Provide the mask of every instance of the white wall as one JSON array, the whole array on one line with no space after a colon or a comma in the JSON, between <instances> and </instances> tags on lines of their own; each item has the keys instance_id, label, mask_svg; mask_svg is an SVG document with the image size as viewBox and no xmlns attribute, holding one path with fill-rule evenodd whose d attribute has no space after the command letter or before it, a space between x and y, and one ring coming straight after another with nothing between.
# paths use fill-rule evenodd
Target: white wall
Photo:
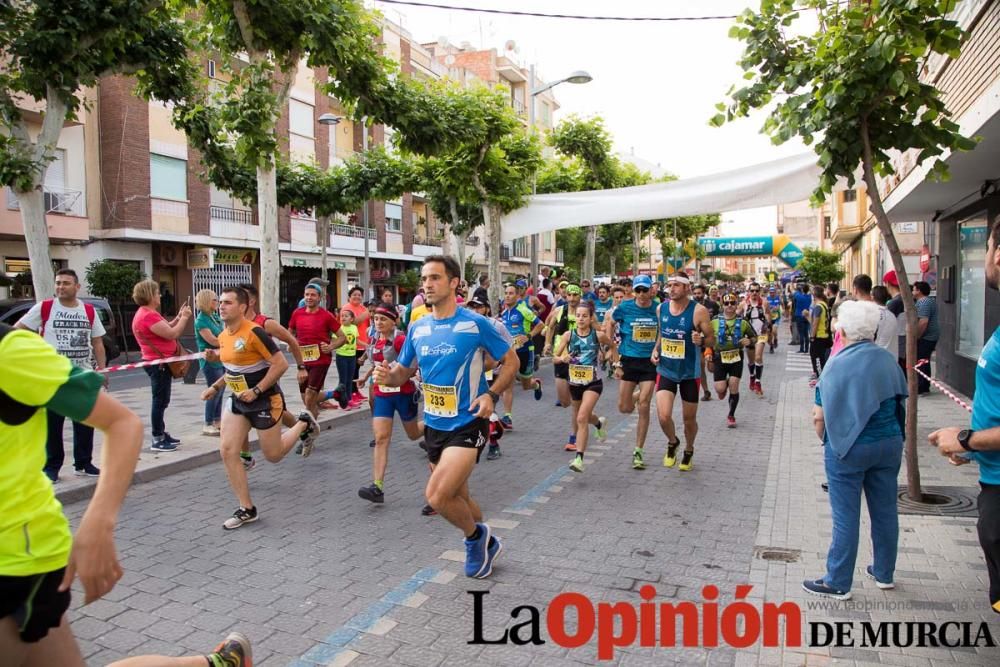
<instances>
[{"instance_id":1,"label":"white wall","mask_svg":"<svg viewBox=\"0 0 1000 667\"><path fill-rule=\"evenodd\" d=\"M56 260L66 260L69 268L76 270L82 285L80 296L89 296L86 286L86 269L91 262L102 259L115 259L142 262L142 271L149 276L153 266L151 246L149 243L143 243L112 241L98 241L84 245L50 245L51 259ZM27 250L24 242L12 241L0 241L0 257L27 257Z\"/></svg>"}]
</instances>

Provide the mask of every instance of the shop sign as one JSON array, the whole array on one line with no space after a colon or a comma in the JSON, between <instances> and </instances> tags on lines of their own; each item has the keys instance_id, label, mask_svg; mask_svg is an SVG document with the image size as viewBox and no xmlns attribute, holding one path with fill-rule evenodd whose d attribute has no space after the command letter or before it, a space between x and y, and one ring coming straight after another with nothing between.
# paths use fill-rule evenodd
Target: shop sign
<instances>
[{"instance_id":1,"label":"shop sign","mask_svg":"<svg viewBox=\"0 0 1000 667\"><path fill-rule=\"evenodd\" d=\"M253 264L256 262L257 250L237 249L215 249L215 264Z\"/></svg>"},{"instance_id":2,"label":"shop sign","mask_svg":"<svg viewBox=\"0 0 1000 667\"><path fill-rule=\"evenodd\" d=\"M307 260L296 258L292 260L292 267L304 267L308 266Z\"/></svg>"},{"instance_id":3,"label":"shop sign","mask_svg":"<svg viewBox=\"0 0 1000 667\"><path fill-rule=\"evenodd\" d=\"M214 267L213 249L208 248L189 249L186 253L186 262L188 270L203 269L210 269Z\"/></svg>"},{"instance_id":4,"label":"shop sign","mask_svg":"<svg viewBox=\"0 0 1000 667\"><path fill-rule=\"evenodd\" d=\"M903 234L912 234L918 231L916 222L902 222L898 223L892 223L892 226L895 232Z\"/></svg>"},{"instance_id":5,"label":"shop sign","mask_svg":"<svg viewBox=\"0 0 1000 667\"><path fill-rule=\"evenodd\" d=\"M331 268L338 269L346 269L348 265L344 262L333 262L333 267Z\"/></svg>"}]
</instances>

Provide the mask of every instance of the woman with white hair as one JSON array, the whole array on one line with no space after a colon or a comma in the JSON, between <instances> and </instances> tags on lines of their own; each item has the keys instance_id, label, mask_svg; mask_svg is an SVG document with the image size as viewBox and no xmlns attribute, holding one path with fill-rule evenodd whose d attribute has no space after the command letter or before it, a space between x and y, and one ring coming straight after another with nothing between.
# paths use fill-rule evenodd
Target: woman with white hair
<instances>
[{"instance_id":1,"label":"woman with white hair","mask_svg":"<svg viewBox=\"0 0 1000 667\"><path fill-rule=\"evenodd\" d=\"M803 581L802 587L809 593L839 600L850 600L859 539L862 488L869 511L874 558L865 573L882 589L894 588L893 579L898 543L897 478L901 463L907 391L905 378L893 355L873 342L880 318L878 307L872 302L853 301L840 304L837 328L846 343L843 350L828 362L816 387L813 420L817 435L823 439L825 463L833 522L832 543L828 552L826 574L821 578Z\"/></svg>"}]
</instances>

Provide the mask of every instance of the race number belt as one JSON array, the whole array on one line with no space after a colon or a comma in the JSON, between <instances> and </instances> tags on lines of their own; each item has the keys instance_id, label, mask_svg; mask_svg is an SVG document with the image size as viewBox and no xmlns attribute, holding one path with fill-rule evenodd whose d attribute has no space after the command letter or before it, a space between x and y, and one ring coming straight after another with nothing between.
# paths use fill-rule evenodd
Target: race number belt
<instances>
[{"instance_id":1,"label":"race number belt","mask_svg":"<svg viewBox=\"0 0 1000 667\"><path fill-rule=\"evenodd\" d=\"M519 334L513 337L513 344L515 349L519 349L529 342L527 335Z\"/></svg>"},{"instance_id":2,"label":"race number belt","mask_svg":"<svg viewBox=\"0 0 1000 667\"><path fill-rule=\"evenodd\" d=\"M758 335L757 339L757 343L759 344L768 342L768 338L767 334L761 334L763 335Z\"/></svg>"},{"instance_id":3,"label":"race number belt","mask_svg":"<svg viewBox=\"0 0 1000 667\"><path fill-rule=\"evenodd\" d=\"M454 386L440 386L423 383L422 386L424 397L424 413L438 417L456 417L458 414L457 403L457 388Z\"/></svg>"},{"instance_id":4,"label":"race number belt","mask_svg":"<svg viewBox=\"0 0 1000 667\"><path fill-rule=\"evenodd\" d=\"M401 387L395 387L384 385L377 385L380 392L384 394L397 393L401 392Z\"/></svg>"},{"instance_id":5,"label":"race number belt","mask_svg":"<svg viewBox=\"0 0 1000 667\"><path fill-rule=\"evenodd\" d=\"M594 367L589 365L581 365L571 364L569 367L569 383L577 385L586 385L594 382Z\"/></svg>"},{"instance_id":6,"label":"race number belt","mask_svg":"<svg viewBox=\"0 0 1000 667\"><path fill-rule=\"evenodd\" d=\"M740 352L738 349L734 349L730 350L721 350L721 359L722 363L729 364L737 363L741 361Z\"/></svg>"},{"instance_id":7,"label":"race number belt","mask_svg":"<svg viewBox=\"0 0 1000 667\"><path fill-rule=\"evenodd\" d=\"M239 394L248 390L249 388L244 375L235 375L227 373L224 376L225 383L234 394Z\"/></svg>"},{"instance_id":8,"label":"race number belt","mask_svg":"<svg viewBox=\"0 0 1000 667\"><path fill-rule=\"evenodd\" d=\"M632 338L635 343L654 343L657 335L657 326L635 326L632 330Z\"/></svg>"},{"instance_id":9,"label":"race number belt","mask_svg":"<svg viewBox=\"0 0 1000 667\"><path fill-rule=\"evenodd\" d=\"M685 340L674 340L663 338L661 341L661 356L671 359L685 359Z\"/></svg>"},{"instance_id":10,"label":"race number belt","mask_svg":"<svg viewBox=\"0 0 1000 667\"><path fill-rule=\"evenodd\" d=\"M302 356L304 362L310 362L319 360L320 356L319 344L303 345L300 348Z\"/></svg>"}]
</instances>

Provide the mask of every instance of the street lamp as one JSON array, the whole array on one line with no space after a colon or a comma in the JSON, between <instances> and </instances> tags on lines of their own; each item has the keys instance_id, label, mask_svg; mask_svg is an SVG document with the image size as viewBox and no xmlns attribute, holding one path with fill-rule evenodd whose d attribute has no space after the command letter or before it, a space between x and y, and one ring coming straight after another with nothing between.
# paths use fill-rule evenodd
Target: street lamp
<instances>
[{"instance_id":1,"label":"street lamp","mask_svg":"<svg viewBox=\"0 0 1000 667\"><path fill-rule=\"evenodd\" d=\"M322 241L321 246L321 272L323 280L329 283L328 274L327 247L329 243L329 216L320 216L320 232ZM336 126L343 118L330 113L323 113L317 120L318 123L328 126Z\"/></svg>"},{"instance_id":2,"label":"street lamp","mask_svg":"<svg viewBox=\"0 0 1000 667\"><path fill-rule=\"evenodd\" d=\"M562 83L584 84L592 81L592 76L585 71L579 70L573 72L567 77L557 80L535 89L535 67L533 63L529 69L529 132L533 134L535 130L535 97L540 94ZM531 234L530 251L530 273L529 282L533 285L539 273L538 256L539 233ZM532 184L532 194L536 194L536 179L533 175ZM536 290L541 288L541 285L536 285Z\"/></svg>"}]
</instances>

